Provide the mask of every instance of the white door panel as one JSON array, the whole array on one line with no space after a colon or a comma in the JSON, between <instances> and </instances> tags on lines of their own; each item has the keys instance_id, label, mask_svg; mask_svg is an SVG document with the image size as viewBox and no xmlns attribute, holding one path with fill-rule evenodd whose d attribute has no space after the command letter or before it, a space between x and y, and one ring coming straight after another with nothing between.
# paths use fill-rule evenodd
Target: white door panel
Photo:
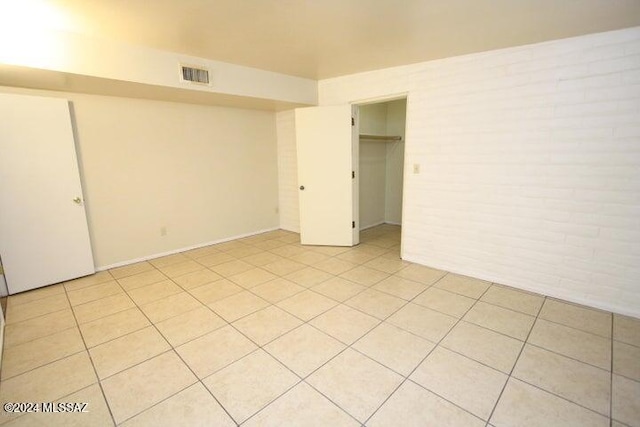
<instances>
[{"instance_id":1,"label":"white door panel","mask_svg":"<svg viewBox=\"0 0 640 427\"><path fill-rule=\"evenodd\" d=\"M0 94L0 193L0 251L9 293L12 294L90 274L95 272L81 187L68 102L63 99L4 94Z\"/></svg>"},{"instance_id":2,"label":"white door panel","mask_svg":"<svg viewBox=\"0 0 640 427\"><path fill-rule=\"evenodd\" d=\"M351 246L355 243L352 223L355 219L353 209L352 151L353 143L352 108L348 105L337 106L301 108L295 110L298 171L301 240L302 244L315 245Z\"/></svg>"}]
</instances>

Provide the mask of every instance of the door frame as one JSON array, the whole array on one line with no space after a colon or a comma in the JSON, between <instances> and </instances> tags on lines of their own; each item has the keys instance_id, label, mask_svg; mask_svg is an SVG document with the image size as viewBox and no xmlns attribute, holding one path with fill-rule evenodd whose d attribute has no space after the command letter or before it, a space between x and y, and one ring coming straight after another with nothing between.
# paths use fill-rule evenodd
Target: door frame
<instances>
[{"instance_id":1,"label":"door frame","mask_svg":"<svg viewBox=\"0 0 640 427\"><path fill-rule=\"evenodd\" d=\"M405 134L403 160L403 166L402 207L401 243L400 254L402 259L404 252L405 215L406 209L406 186L408 170L406 162L407 160L407 135L409 127L408 125L410 92L409 91L350 101L355 119L354 131L359 135L359 106L384 103L404 99L406 104L405 107ZM352 152L353 170L357 172L353 190L353 203L354 215L357 219L359 226L359 204L360 200L359 183L360 174L359 167L360 162L359 155L359 137L352 138L353 147ZM359 237L360 231L358 226L354 232L358 234L356 242L360 242Z\"/></svg>"}]
</instances>

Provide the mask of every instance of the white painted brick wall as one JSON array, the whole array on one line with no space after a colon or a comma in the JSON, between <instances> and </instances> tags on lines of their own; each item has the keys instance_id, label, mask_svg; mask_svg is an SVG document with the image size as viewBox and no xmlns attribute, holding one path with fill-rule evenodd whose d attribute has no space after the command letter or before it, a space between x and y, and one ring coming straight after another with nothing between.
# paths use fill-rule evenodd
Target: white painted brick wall
<instances>
[{"instance_id":1,"label":"white painted brick wall","mask_svg":"<svg viewBox=\"0 0 640 427\"><path fill-rule=\"evenodd\" d=\"M342 104L408 93L402 257L422 264L640 317L640 27L375 71L319 81L320 105ZM421 164L421 174L413 175L410 165Z\"/></svg>"},{"instance_id":2,"label":"white painted brick wall","mask_svg":"<svg viewBox=\"0 0 640 427\"><path fill-rule=\"evenodd\" d=\"M295 118L293 110L276 113L276 128L278 143L278 167L280 228L296 232L299 232L299 209L297 175L297 156L295 134Z\"/></svg>"}]
</instances>

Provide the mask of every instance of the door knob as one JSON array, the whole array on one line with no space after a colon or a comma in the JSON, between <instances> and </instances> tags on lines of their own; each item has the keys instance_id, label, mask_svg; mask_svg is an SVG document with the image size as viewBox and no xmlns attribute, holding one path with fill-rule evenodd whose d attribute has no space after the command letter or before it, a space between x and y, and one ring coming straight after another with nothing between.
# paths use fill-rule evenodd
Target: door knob
<instances>
[{"instance_id":1,"label":"door knob","mask_svg":"<svg viewBox=\"0 0 640 427\"><path fill-rule=\"evenodd\" d=\"M302 184L299 188L300 190L304 190L305 188Z\"/></svg>"},{"instance_id":2,"label":"door knob","mask_svg":"<svg viewBox=\"0 0 640 427\"><path fill-rule=\"evenodd\" d=\"M81 204L82 200L80 197L76 197L72 200L77 204Z\"/></svg>"}]
</instances>

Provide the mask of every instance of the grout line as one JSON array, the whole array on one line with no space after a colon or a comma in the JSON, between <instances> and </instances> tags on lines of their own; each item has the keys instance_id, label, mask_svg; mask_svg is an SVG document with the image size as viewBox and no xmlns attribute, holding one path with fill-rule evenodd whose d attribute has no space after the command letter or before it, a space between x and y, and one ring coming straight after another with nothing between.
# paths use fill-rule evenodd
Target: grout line
<instances>
[{"instance_id":1,"label":"grout line","mask_svg":"<svg viewBox=\"0 0 640 427\"><path fill-rule=\"evenodd\" d=\"M534 329L538 320L539 316L546 301L546 297L544 297L543 305L541 304L535 317L534 323L531 326L517 357L509 374L508 375L507 380L503 386L491 412L487 419L487 423L490 422L500 401L508 383L511 378L516 378L512 376L514 371L530 337L532 332Z\"/></svg>"},{"instance_id":2,"label":"grout line","mask_svg":"<svg viewBox=\"0 0 640 427\"><path fill-rule=\"evenodd\" d=\"M300 383L304 381L306 383L303 378L279 360L278 358L273 355L267 350L264 347L274 341L298 328L302 327L304 325L309 323L304 321L299 325L292 329L262 345L262 346L253 340L241 331L236 328L232 323L249 316L257 312L262 310L273 306L279 308L274 304L267 301L270 305L266 307L263 307L246 315L234 320L233 322L227 322L227 324L233 328L239 333L246 337L250 341L258 347L253 351L230 363L207 376L207 378L245 358L250 354L252 354L259 350L263 351L275 360L286 369L291 372L301 380L285 392L285 393ZM320 368L328 363L340 354L345 351L347 347L333 357L328 360L322 365L312 372L305 377L304 378L307 378ZM256 416L260 412L284 394L284 392L271 402L253 414L249 418ZM251 290L253 288L249 288L244 290L262 299L264 299L258 295L254 294ZM330 399L329 400L350 416L354 417L346 411ZM319 331L325 334L327 334L323 331ZM278 277L284 277L276 275ZM309 386L314 387L312 386L307 383ZM212 310L214 313L216 312ZM327 399L329 398L325 396ZM247 421L245 420L243 423Z\"/></svg>"},{"instance_id":3,"label":"grout line","mask_svg":"<svg viewBox=\"0 0 640 427\"><path fill-rule=\"evenodd\" d=\"M156 324L152 321L133 298L129 294L129 296L134 302L135 306L150 323L156 331L169 346L169 350L166 351L151 357L145 360L127 368L120 372L124 372L130 369L134 366L140 365L163 354L171 352L177 356L184 365L192 374L197 381L172 394L165 399L152 405L133 415L128 419L130 419L152 408L184 391L195 384L200 383L209 393L212 397L236 425L238 424L225 407L221 403L211 392L191 367L183 358L173 345L167 339L158 328ZM176 284L180 289L184 289ZM169 279L174 284L173 280Z\"/></svg>"},{"instance_id":4,"label":"grout line","mask_svg":"<svg viewBox=\"0 0 640 427\"><path fill-rule=\"evenodd\" d=\"M322 393L306 381L306 378L309 378L314 373L326 365L337 357L349 348L352 346L348 345L344 348L344 349L329 359L323 364L310 373L303 379L301 380L303 381L308 385L318 392L347 414L354 419L359 422L359 420L355 419L350 413L343 408L341 407L327 396ZM261 349L271 357L272 357L299 378L301 378L298 374L294 372L288 367L281 362L274 356L265 349L264 346L259 346L260 350ZM315 328L316 329L318 329L313 326L309 322L314 319L310 319L309 321L305 321L300 325L293 329L294 330L306 324ZM291 330L275 338L268 343L265 343L265 346L269 344L271 342L293 331ZM258 410L254 415L253 413L252 417L256 415L270 405L268 405ZM250 288L245 290L255 295L251 290L253 288ZM334 277L338 277L337 275L327 272L325 273L327 273ZM365 287L362 291L355 295L358 295L363 292L368 288ZM338 305L343 304L343 302L337 301ZM330 309L326 310L325 313L330 310L334 308L335 308L335 306ZM229 365L228 365L220 369L223 369L231 365L230 363ZM326 334L326 332L319 330L321 333ZM311 290L311 287L307 288L306 286L305 289L307 289ZM272 303L271 306L275 306L277 305ZM284 278L284 276L276 275L280 277ZM328 280L332 279L331 278L331 277L327 279ZM354 266L355 269L358 266ZM319 315L315 317L317 317L321 315L320 313ZM378 324L382 323L382 321L378 323ZM239 331L237 331L241 333L243 332ZM236 319L235 321L240 319ZM234 363L236 362L232 362L232 364ZM303 292L304 290L300 291ZM315 286L319 284L314 285ZM274 401L270 402L271 403Z\"/></svg>"},{"instance_id":5,"label":"grout line","mask_svg":"<svg viewBox=\"0 0 640 427\"><path fill-rule=\"evenodd\" d=\"M611 372L607 369L582 360L576 358L542 346L531 342L525 342L526 345L537 348L573 361L605 372Z\"/></svg>"},{"instance_id":6,"label":"grout line","mask_svg":"<svg viewBox=\"0 0 640 427\"><path fill-rule=\"evenodd\" d=\"M168 348L143 360L134 363L121 370L108 375L103 378L98 377L99 381L105 381L114 377L130 369L141 365L149 361L167 353L171 352L174 348Z\"/></svg>"},{"instance_id":7,"label":"grout line","mask_svg":"<svg viewBox=\"0 0 640 427\"><path fill-rule=\"evenodd\" d=\"M610 378L609 411L609 423L610 427L613 427L613 398L614 362L614 325L615 319L613 313L611 313L611 350L610 359L611 357L610 364Z\"/></svg>"},{"instance_id":8,"label":"grout line","mask_svg":"<svg viewBox=\"0 0 640 427\"><path fill-rule=\"evenodd\" d=\"M188 290L183 287L175 282L174 279L180 277L193 273L194 272L189 272L182 274L178 276L168 278L162 280L170 280L174 284L179 287L182 291L186 293L195 299L206 308L217 316L221 318L224 323L219 327L207 332L184 343L181 343L178 347L187 343L198 339L221 328L226 326L230 326L237 332L244 336L255 345L257 348L252 351L248 354L243 356L237 360L230 363L211 374L206 377L207 378L219 371L228 367L250 355L260 350L264 351L266 353L275 360L281 365L288 370L292 372L300 380L288 389L276 397L267 404L258 410L241 423L240 424L244 423L258 414L267 408L272 404L301 383L303 382L312 388L330 401L340 409L353 418L361 425L365 425L386 403L406 381L410 381L431 393L438 395L437 394L423 386L410 379L409 378L431 354L437 347L441 346L444 348L441 344L446 337L450 335L453 330L460 322L464 321L463 318L481 299L492 286L489 286L478 299L476 299L466 312L460 317L456 321L446 334L436 343L433 348L414 368L407 376L400 374L403 378L403 379L400 383L373 412L367 419L364 423L361 422L354 417L347 411L343 408L338 405L330 399L317 389L307 382L307 379L313 375L318 371L334 360L340 355L344 353L348 349L350 349L380 365L394 372L394 370L379 362L375 360L353 347L354 345L365 337L370 334L376 329L383 323L386 323L393 326L398 327L389 323L388 323L388 319L396 313L411 303L419 305L420 307L453 317L454 317L447 313L443 313L433 309L421 305L413 302L418 296L425 292L445 277L451 273L447 273L434 282L429 285L425 285L425 289L420 292L407 301L403 298L399 299L403 301L403 304L398 308L385 317L382 321L377 316L373 316L370 314L358 308L347 305L346 302L360 295L364 292L369 289L373 289L376 285L381 282L392 276L396 276L400 272L414 263L407 262L407 265L403 267L399 270L392 273L386 271L382 271L368 265L367 264L372 261L383 258L393 260L387 256L392 252L397 252L397 248L393 249L372 244L368 243L368 240L364 240L360 243L363 245L369 245L373 247L377 248L376 253L379 250L384 251L363 263L344 260L339 257L349 251L349 249L330 255L327 254L322 251L314 251L313 248L307 249L316 253L322 254L328 256L327 260L334 259L338 259L342 261L346 261L354 265L353 267L346 271L339 274L334 274L329 272L323 271L325 273L329 274L330 277L320 282L314 284L308 287L297 283L296 284L305 288L300 291L288 296L284 299L274 303L267 301L268 305L243 316L230 322L220 315L208 305L204 303L193 295L192 295L190 291L197 288L192 288ZM265 349L265 347L274 341L304 326L304 325L308 325L328 336L339 341L334 337L320 329L311 324L313 320L340 306L341 305L354 310L358 312L374 318L377 322L373 327L366 331L363 335L359 337L350 344L344 343L345 348L319 366L315 370L308 374L304 378L294 372L276 357L274 356ZM271 307L275 307L286 312L293 317L303 322L292 329L287 331L284 333L279 335L263 345L260 345L235 327L234 322L252 315L259 311L263 310ZM359 286L363 286L363 289L357 293L351 296L344 301L340 301L328 296L313 290L313 288L327 281L337 277L345 280L349 280L340 276L360 267L372 268L377 271L380 271L388 276L370 285L364 285L357 283ZM282 308L277 305L281 302L300 294L306 291L308 290L331 300L337 303L337 304L307 320L302 319ZM284 244L277 247L270 248L264 249L261 247L255 245L272 240L277 240L283 238L295 233L287 233L287 235L264 239L254 240L248 240L258 236L254 236L237 240L234 242L240 243L247 247L256 248L261 250L261 252L243 257L238 258L234 255L230 255L227 251L219 251L215 253L227 254L233 258L233 261L239 261L244 262L250 264L252 269L256 268L267 271L262 264L262 266L249 263L248 261L244 261L244 257L245 258L256 255L263 254L270 254L278 256L285 260L289 260L289 257L284 257L271 251L290 245L299 248L301 247L306 248L298 242L281 242ZM140 305L135 301L133 301L134 307L138 309L149 321L150 325L145 326L145 328L149 326L152 325L168 344L171 349L164 352L160 354L164 354L172 350L179 358L187 367L190 370L197 380L195 383L188 386L179 392L175 393L159 402L153 405L148 408L145 408L142 412L146 411L162 402L167 400L182 392L188 388L199 382L207 390L223 409L231 418L237 426L238 424L233 418L227 410L213 395L209 389L205 386L203 382L204 378L201 380L184 360L180 355L175 349L176 347L173 346L157 327L156 323L152 322L150 318L142 310ZM510 379L512 378L516 379L517 378L512 376L512 375L518 362L522 355L524 348L527 344L534 346L536 345L528 343L529 338L538 320L541 311L542 305L541 305L534 319L534 322L529 330L525 341L520 340L516 338L506 335L494 330L480 325L475 325L477 326L508 337L523 342L519 353L507 378L498 398L495 403L490 415L486 422L487 427L491 419L503 394ZM115 280L118 285L130 299L132 299L129 294L129 290L125 290L119 282L119 280L139 274L147 273L154 270L160 272L165 275L163 271L150 262L154 260L147 260L149 261L144 261L152 267L150 269L141 271L125 276L121 277L117 279L112 276L112 280ZM94 362L89 352L81 332L80 334L82 339L85 347L85 350L89 356L95 373L98 379L98 383L101 389L103 397L106 403L113 421L115 422L114 417L103 390L100 378L98 377ZM609 415L610 423L612 423L612 400L613 378L613 333L612 333L611 340L611 394L609 402L609 409L610 413ZM188 262L192 261L202 265L204 269L215 272L215 271L210 268L214 267L218 264L208 267L198 262L197 258L193 258L187 255L184 256L188 259L183 260L179 260L172 264L163 265L162 268L182 262ZM251 291L255 287L247 288L234 282L229 277L221 275L223 280L224 279L228 280L236 284L243 289L237 293L243 292L247 292L262 299L265 299ZM592 410L581 405L571 401L561 396L556 395L532 384L530 384L525 381L523 382L553 395L561 398L575 404L599 414L599 413ZM531 315L510 309L510 308L500 306L500 305L489 303L491 302L481 301L483 302L503 309L512 311L519 314L531 316ZM574 328L570 326L555 322L551 321L550 322L559 324L560 325L599 337L607 339L606 338L596 334L592 334L589 332ZM159 322L165 321L201 308L203 307L199 307L178 314L170 317ZM277 278L281 278L287 280L287 275L295 273L296 271L283 275L273 273L276 277L271 280L276 280ZM98 344L100 345L105 344L112 341L131 334L136 332L144 328L142 328L113 339L104 343ZM406 332L429 342L433 342L432 341L416 334L410 331L400 328L401 329ZM80 325L75 315L75 311L73 310L73 306L70 307L75 320L76 326L79 330ZM374 240L379 238L385 234L381 233L376 235L368 236L369 240L373 239ZM468 413L470 413L469 411L450 401L439 396L448 402L452 403L452 404ZM374 289L375 290L384 294L389 295L393 297L398 298L396 295L387 292ZM63 288L68 302L70 303L68 292L69 292L63 284ZM308 268L314 268L314 266L309 264L301 263L305 266L298 271ZM96 285L103 284L109 280L105 280L105 282L97 283L77 290L81 290ZM171 296L175 296L175 294L164 297L159 300L155 300L149 303L150 304L170 297ZM464 355L454 350L448 350L462 355L463 356L475 361L475 359ZM159 356L157 355L152 357L133 366L139 365L153 358ZM159 281L133 289L138 289L146 286L161 282L161 280ZM476 361L476 362L489 367L495 369L481 362ZM216 301L221 301L234 295L231 295L227 297ZM101 299L89 301L86 304L100 300ZM101 319L108 316L104 316L97 319L91 320L93 321ZM554 352L543 347L539 347L547 351ZM560 355L570 359L577 360L564 355ZM228 249L229 252L233 251L237 248ZM122 372L132 368L132 366L126 368ZM170 255L160 258L164 258L176 255L175 253L174 255ZM517 291L519 289L508 287L509 289L513 289ZM543 297L545 302L548 297ZM48 315L53 313L47 313L42 316ZM613 321L612 323L612 332L613 332ZM453 294L462 295L454 292ZM139 414L135 414L132 418L138 415ZM577 361L581 363L586 363L581 361ZM472 414L474 417L478 417L476 415ZM108 315L116 314L117 313L112 313ZM443 289L445 291L450 292L450 291ZM519 382L523 380L518 379ZM200 286L206 285L205 283ZM405 280L411 280L410 278ZM209 282L214 284L215 282ZM35 317L41 317L40 315ZM31 320L30 318L25 320ZM110 276L112 274L109 272ZM468 298L465 294L464 296ZM58 331L54 333L61 332ZM594 365L586 364L592 366ZM208 254L203 256L210 255ZM129 308L124 310L131 309ZM603 369L598 367L596 368Z\"/></svg>"},{"instance_id":9,"label":"grout line","mask_svg":"<svg viewBox=\"0 0 640 427\"><path fill-rule=\"evenodd\" d=\"M289 311L285 308L281 307L277 304L273 305L277 307L284 311L293 316L297 319L301 321L305 324L321 316L335 307L340 304L335 304L328 308L314 315L310 318L309 319L305 319ZM324 297L323 295L316 293L309 289L306 289L310 292L312 292L317 295ZM334 302L333 299L332 302Z\"/></svg>"},{"instance_id":10,"label":"grout line","mask_svg":"<svg viewBox=\"0 0 640 427\"><path fill-rule=\"evenodd\" d=\"M240 425L244 424L252 418L256 416L261 412L266 409L272 404L288 393L300 384L303 383L303 380L298 379L292 386L288 388L283 392L275 397L263 406L247 417L240 423L236 425ZM282 362L277 361L280 363Z\"/></svg>"},{"instance_id":11,"label":"grout line","mask_svg":"<svg viewBox=\"0 0 640 427\"><path fill-rule=\"evenodd\" d=\"M442 338L436 342L434 346L411 371L404 378L395 390L388 396L384 400L365 421L365 424L374 416L397 391L403 384L409 381L430 392L479 419L482 419L468 410L433 391L428 389L422 385L410 379L411 376L440 345L444 340L462 320L462 319L475 305L483 295L487 292L490 287L487 287L483 293L466 311L451 327L446 334L444 334ZM445 278L450 273L447 273L433 283L432 286Z\"/></svg>"},{"instance_id":12,"label":"grout line","mask_svg":"<svg viewBox=\"0 0 640 427\"><path fill-rule=\"evenodd\" d=\"M20 324L21 323L39 318L56 313L57 313L66 309L70 309L71 308L70 304L69 306L63 308L59 310L55 310L47 313L37 315L20 321L7 323L5 322L5 327L16 325Z\"/></svg>"},{"instance_id":13,"label":"grout line","mask_svg":"<svg viewBox=\"0 0 640 427\"><path fill-rule=\"evenodd\" d=\"M91 347L87 347L87 351L89 351L97 348L106 344L112 343L113 342L121 338L127 337L131 335L139 332L152 326L152 324L148 324L137 329L129 331L123 334L103 342L96 344ZM109 377L114 375L113 374L109 376Z\"/></svg>"},{"instance_id":14,"label":"grout line","mask_svg":"<svg viewBox=\"0 0 640 427\"><path fill-rule=\"evenodd\" d=\"M109 411L112 420L115 426L116 425L114 417L110 406L103 388L101 380L97 372L93 358L92 358L83 335L80 330L80 325L75 315L73 308L74 306L72 305L68 294L69 292L63 284L62 285L63 292L52 296L59 295L64 295L69 305L63 309L56 311L61 311L67 309L71 310L75 322L75 326L82 340L84 347L84 349L70 355L65 356L65 358L86 351L87 354L92 365L97 382L101 390L102 395ZM166 351L133 365L128 367L127 368L112 375L110 377L124 371L148 361L160 355L165 354L171 351L178 356L181 360L193 374L196 379L199 380L195 383L201 382L198 377L193 371L190 367L181 357L175 350L171 343L170 344L157 328L154 322L152 322L150 318L141 309L137 302L131 298L128 291L123 288L115 278L114 280L117 284L118 288L131 299L133 303L135 308L136 308L147 318L151 325L144 326L146 327L153 326L163 339L168 345L170 349ZM112 340L106 342L109 342L121 338L122 336L126 336L136 332L140 330L145 329L143 328L137 330L115 338ZM81 288L80 290L88 288L97 285L106 283L108 281L104 281L106 282L90 285L85 288ZM143 273L148 271L152 271L153 269L160 270L154 265L150 264L152 268L146 271L140 273ZM90 301L84 303L85 304L99 300L103 298L98 298L98 299ZM174 396L180 392L185 390L184 389L168 397L169 398ZM225 412L227 412L226 408L218 402ZM145 408L142 412L143 412L156 405L152 405L151 407ZM58 360L47 363L47 364L41 366L48 365L57 361ZM44 316L55 312L46 313L41 316ZM105 316L93 320L97 320L109 316ZM45 338L48 336L55 335L53 334L49 334L44 337ZM39 301L44 298L41 298L33 301ZM177 285L178 286L184 291L185 290L181 286ZM109 295L104 297L105 298L114 295ZM172 279L167 279L174 283ZM33 369L30 370L25 372L33 371ZM131 417L137 416L139 413ZM111 273L108 274L113 277ZM25 321L32 319L25 319ZM216 401L215 396L212 395ZM61 332L60 330L55 333ZM72 393L78 392L77 390ZM191 386L191 385L185 388L185 389ZM37 317L42 317L40 316L34 316ZM28 302L33 302L32 300ZM15 323L20 323L19 321ZM71 329L70 327L66 329ZM100 345L105 343L101 343ZM206 388L206 386L202 385ZM58 359L59 360L63 359Z\"/></svg>"},{"instance_id":15,"label":"grout line","mask_svg":"<svg viewBox=\"0 0 640 427\"><path fill-rule=\"evenodd\" d=\"M75 317L74 319L74 325L66 327L62 329L55 330L52 332L50 332L45 335L14 344L7 345L6 340L6 334L4 338L3 349L11 349L27 344L31 343L35 341L49 337L56 334L63 332L78 326L75 322ZM59 310L62 311L64 310Z\"/></svg>"},{"instance_id":16,"label":"grout line","mask_svg":"<svg viewBox=\"0 0 640 427\"><path fill-rule=\"evenodd\" d=\"M118 281L119 279L114 279L118 285L118 286L123 292L125 294L131 299L134 305L135 306L130 308L135 308L139 310L149 321L150 325L147 325L143 328L138 329L135 331L130 332L119 337L117 337L104 343L100 343L99 345L105 344L108 342L110 342L120 338L124 336L126 336L153 325L160 335L163 336L163 337L166 342L166 339L162 334L157 328L154 322L152 322L150 318L141 310L141 306L134 300L132 299L130 293L129 295L129 291L142 288L146 286L149 286L160 282L163 281L163 280L160 280L156 282L147 284L131 289L124 289L124 287L122 287ZM234 327L237 331L243 335L244 335L241 331L237 330L237 328L229 322L228 322L223 318L220 316L206 304L199 300L188 291L181 286L177 284L176 285L193 297L210 310L220 317L230 326ZM165 275L160 268L157 267L153 264L149 263L151 267L150 269L130 275L121 277L120 279L122 279L127 277L131 277L138 274L142 274L147 273L154 270L159 271L160 271L161 274ZM156 355L152 357L133 365L128 367L127 368L112 375L110 377L119 373L127 370L132 368L133 367L141 364L158 356L160 355ZM96 377L98 377L98 381L100 384L101 390L102 386L100 382L101 381L97 374L97 372L95 369L95 365L93 365L93 360L91 359L94 370L96 373ZM259 346L258 344L254 342L258 347L254 351L249 354L251 354L259 349L262 349L266 352L263 348L263 346ZM116 313L112 313L112 314L96 319L95 319L91 321L95 321L101 319L102 319ZM263 298L250 291L250 289L243 289L261 298ZM190 366L178 355L182 361L191 370ZM304 292L306 289L311 290L311 288L304 287L300 292ZM82 304L87 304L98 300L102 298L86 302ZM244 316L242 318L246 317L260 310L257 310ZM169 280L174 283L173 278L168 277L164 280ZM278 307L275 304L268 301L266 301L270 303L269 307L274 306ZM175 351L174 346L170 343L168 343L171 349ZM274 357L274 359L275 359L286 368L290 370L290 369L281 363L278 359ZM327 273L334 277L338 277L336 275L328 272L325 273ZM304 319L302 324L297 327L299 327L309 322L305 322ZM366 287L362 291L357 294L364 292L368 288ZM173 395L168 397L167 399L173 397L174 395L180 393L178 392ZM79 324L76 318L76 324L79 329ZM167 353L172 350L168 350L165 352L160 354L164 354ZM174 295L170 295L168 296L159 300L161 300ZM238 361L235 361L230 364L226 366L229 366ZM356 268L360 265L356 265L352 268ZM85 349L89 350L88 349L85 342ZM225 409L221 404L220 406L226 411L226 407ZM337 300L338 304L342 304L343 303L338 301ZM234 322L241 319L240 317L239 319L235 319ZM196 374L194 373L193 373L196 378L198 378ZM283 276L275 275L278 277L285 277ZM128 310L129 308L128 309L122 310L120 312ZM253 342L254 341L247 337L249 340ZM247 356L248 355L244 355L241 359ZM90 285L86 287L90 287L95 285ZM293 295L286 297L288 298L293 296L295 295ZM73 313L73 307L69 308L71 309ZM342 351L346 350L349 346L348 346ZM272 358L273 356L269 353L267 352ZM158 300L150 302L151 303L155 302ZM269 308L268 307L264 307L261 309L267 308ZM150 408L155 406L156 405L152 405ZM328 280L332 279L331 278L331 277L327 279ZM65 287L65 289L65 294L67 291ZM291 332L292 331L289 331L284 334ZM104 389L103 391L102 389L102 391L104 396ZM344 412L348 414L347 410ZM146 408L145 411L149 409L149 408ZM305 268L308 267L305 264ZM208 267L204 266L202 267L206 268ZM188 272L184 274L189 274L189 272ZM225 278L227 277L223 276L221 277ZM319 314L317 315L319 316L323 313ZM111 412L110 406L109 408L110 412ZM111 414L111 415L113 419L113 414ZM137 414L132 417L134 417L139 414ZM278 337L273 340L280 338ZM74 314L74 319L75 317L75 312ZM84 336L83 338L83 343L84 341ZM325 364L329 362L328 360ZM106 395L105 397L105 402L106 400ZM340 408L341 409L344 411L344 409ZM384 255L383 253L381 256ZM405 303L403 306L406 305ZM268 343L264 344L267 345ZM224 369L224 366L223 368L220 369ZM316 370L319 369L318 367ZM103 380L106 379L105 377ZM180 392L183 391L182 389ZM163 401L166 400L165 398ZM323 330L322 333L324 333ZM335 254L338 255L340 254ZM329 256L332 257L334 256ZM318 292L313 292L316 293ZM68 300L68 295L67 298ZM180 313L183 314L185 313Z\"/></svg>"},{"instance_id":17,"label":"grout line","mask_svg":"<svg viewBox=\"0 0 640 427\"><path fill-rule=\"evenodd\" d=\"M24 371L2 378L2 382L13 379L22 375L26 374L43 367L48 366L65 359L69 357L74 356L86 350L86 348L78 350L72 353L66 354L55 359L47 361L48 362L30 368ZM72 329L71 327L66 330ZM80 332L79 333L81 336Z\"/></svg>"},{"instance_id":18,"label":"grout line","mask_svg":"<svg viewBox=\"0 0 640 427\"><path fill-rule=\"evenodd\" d=\"M82 322L78 322L79 325L87 325L104 319L108 317L116 315L128 310L135 308L136 308L135 305L133 306L129 306L105 315L101 315L100 317L97 317L87 321ZM125 294L125 295L132 304L135 304L127 294ZM96 301L92 301L95 302L100 301L102 300L98 300ZM109 298L111 297L106 297Z\"/></svg>"},{"instance_id":19,"label":"grout line","mask_svg":"<svg viewBox=\"0 0 640 427\"><path fill-rule=\"evenodd\" d=\"M253 344L257 347L249 353L230 363L213 372L209 375L206 377L208 377L228 367L242 359L255 352L261 349L266 352L263 348L260 344L256 342L250 337L236 327L236 326L232 323L247 317L264 309L271 307L276 307L275 304L270 303L270 302L265 300L269 305L265 307L263 307L237 319L233 320L233 322L230 322L225 319L219 314L215 312L212 308L205 304L195 296L192 295L192 296L211 311L223 320L226 324L225 326L226 326L230 326L232 328L237 332L243 336ZM298 375L289 368L277 359L273 358L276 359L278 363L282 364L285 368L297 376ZM266 345L278 338L284 334L281 335L266 343L264 344ZM186 365L186 363L179 354L178 354L181 359ZM305 323L301 323L303 324L297 326L296 328L300 326ZM285 334L287 333L291 331L292 330L285 332ZM224 326L215 329L220 329ZM180 345L184 345L186 343L184 343ZM271 357L270 353L267 352ZM208 334L208 333L203 335L203 336ZM157 332L161 333L160 331ZM196 377L198 378L197 374ZM239 293L243 291L238 292ZM178 353L177 350L176 353ZM188 363L187 366L189 366ZM190 366L189 369L191 369ZM195 376L195 371L194 374Z\"/></svg>"},{"instance_id":20,"label":"grout line","mask_svg":"<svg viewBox=\"0 0 640 427\"><path fill-rule=\"evenodd\" d=\"M539 390L547 394L554 396L567 402L580 407L586 410L605 418L609 419L609 416L585 405L581 403L574 401L567 397L546 389L540 386L523 379L514 376L510 376L513 380L521 382Z\"/></svg>"},{"instance_id":21,"label":"grout line","mask_svg":"<svg viewBox=\"0 0 640 427\"><path fill-rule=\"evenodd\" d=\"M361 339L373 330L383 323L383 321L379 319L369 315L365 313L359 312L368 316L378 322L360 336L358 337L350 344L332 335L319 327L315 325L310 323L312 321L307 322L308 325L313 328L325 335L326 335L332 338L349 348L356 342ZM331 309L326 312L330 311L342 305L348 309L351 309L355 311L360 311L344 304L338 304Z\"/></svg>"},{"instance_id":22,"label":"grout line","mask_svg":"<svg viewBox=\"0 0 640 427\"><path fill-rule=\"evenodd\" d=\"M63 287L65 291L65 295L69 303L71 311L75 321L78 332L85 348L86 353L89 359L92 366L94 372L95 378L99 387L106 406L114 426L117 425L111 406L106 396L106 394L96 368L95 363L87 345L85 338L81 331L79 323L74 310L68 295L67 289Z\"/></svg>"},{"instance_id":23,"label":"grout line","mask_svg":"<svg viewBox=\"0 0 640 427\"><path fill-rule=\"evenodd\" d=\"M345 348L332 357L330 358L321 365L314 370L303 378L298 375L297 373L293 372L290 368L283 364L280 360L265 349L264 347L270 343L291 332L294 330L299 328L306 324L312 327L322 333L334 339L338 340L325 332L317 328L309 323L313 319L309 319L311 320L305 321L303 319L303 323L295 328L275 338L264 345L264 346L260 347L264 352L268 354L275 359L280 363L286 368L292 372L308 385L326 398L352 418L359 422L359 420L355 419L350 413L343 408L338 405L338 404L311 385L305 380L312 375L317 371L329 363L350 348L353 343L350 346L345 343L341 343L346 345ZM266 406L254 414L253 416L260 412L266 408ZM358 295L368 289L367 287L357 294ZM338 276L328 272L325 273L331 274L334 277L338 277ZM379 323L371 329L375 328L377 326L383 322L379 321ZM326 310L324 313L336 307L336 305L330 309ZM344 304L338 301L338 305ZM277 306L273 303L272 306ZM319 316L322 314L318 314L320 315L314 317L314 318ZM284 277L283 275L278 277ZM373 361L377 364L378 362ZM310 288L305 288L310 290ZM330 280L331 278L326 279ZM354 344L356 340L355 339ZM250 288L249 291L250 293ZM369 356L364 356L367 357ZM226 365L229 366L231 365Z\"/></svg>"},{"instance_id":24,"label":"grout line","mask_svg":"<svg viewBox=\"0 0 640 427\"><path fill-rule=\"evenodd\" d=\"M577 331L597 337L603 339L613 341L613 337L611 336L605 336L598 334L574 327L558 321L550 320L546 318L540 316L540 320L558 325Z\"/></svg>"},{"instance_id":25,"label":"grout line","mask_svg":"<svg viewBox=\"0 0 640 427\"><path fill-rule=\"evenodd\" d=\"M45 299L49 298L58 297L64 294L67 289L63 287L65 282L60 282L37 288L28 290L15 294L6 296L1 298L6 300L6 309L8 309L10 305L12 308L18 308L32 303L41 302ZM31 294L29 293L33 292L34 299L20 302L21 297ZM49 294L43 291L52 291L59 286L64 290ZM6 316L6 311L5 309L4 314ZM14 302L17 298L18 302ZM11 299L11 304L8 303Z\"/></svg>"},{"instance_id":26,"label":"grout line","mask_svg":"<svg viewBox=\"0 0 640 427\"><path fill-rule=\"evenodd\" d=\"M336 402L320 390L316 388L313 384L309 383L305 378L304 383L306 384L310 387L329 401L343 412L353 419L358 423L364 426L365 424L358 419L352 414L350 412L343 408Z\"/></svg>"}]
</instances>

